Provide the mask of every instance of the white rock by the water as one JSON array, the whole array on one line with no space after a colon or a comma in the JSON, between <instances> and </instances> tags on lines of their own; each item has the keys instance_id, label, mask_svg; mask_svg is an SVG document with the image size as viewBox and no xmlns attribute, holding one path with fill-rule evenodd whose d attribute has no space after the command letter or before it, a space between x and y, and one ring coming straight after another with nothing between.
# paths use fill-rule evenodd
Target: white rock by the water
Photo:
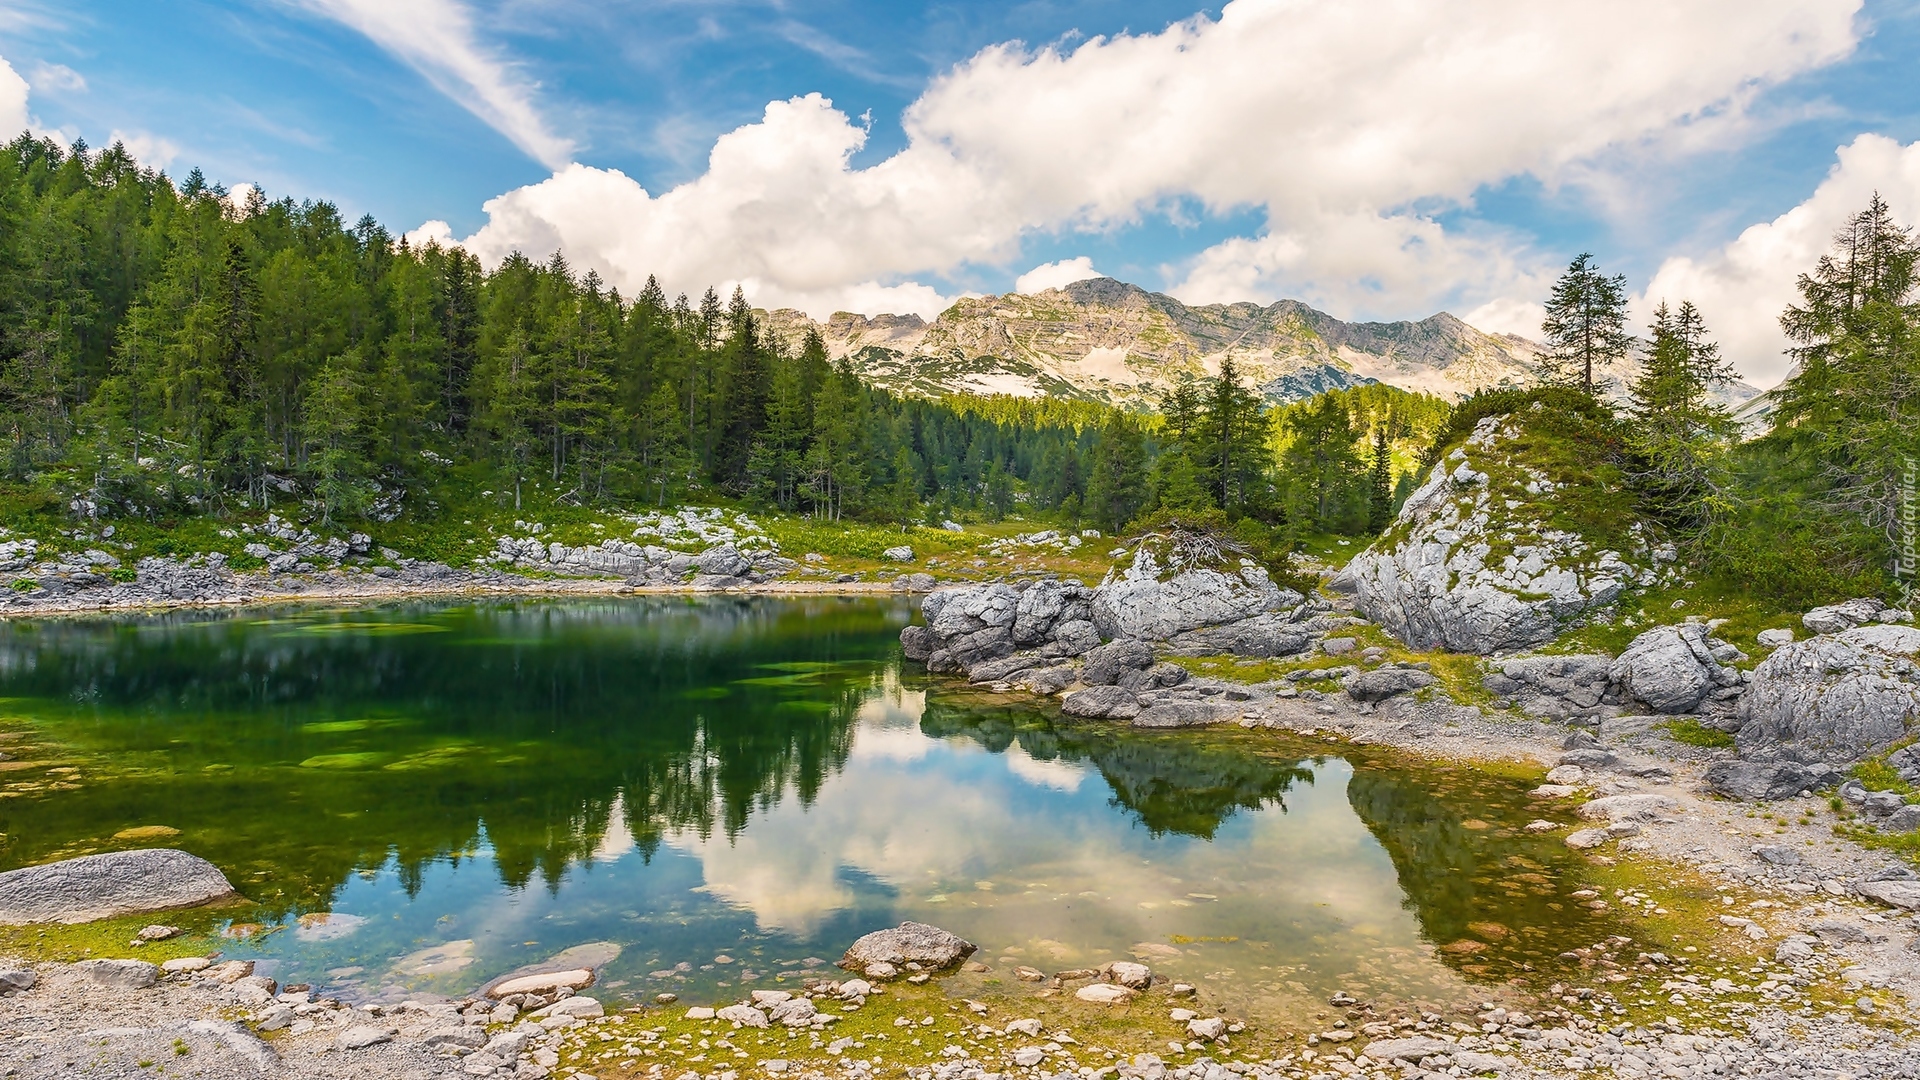
<instances>
[{"instance_id":1,"label":"white rock by the water","mask_svg":"<svg viewBox=\"0 0 1920 1080\"><path fill-rule=\"evenodd\" d=\"M1105 1004L1123 1003L1130 1000L1135 992L1126 987L1111 983L1094 983L1079 988L1075 993L1076 998L1083 1001Z\"/></svg>"},{"instance_id":2,"label":"white rock by the water","mask_svg":"<svg viewBox=\"0 0 1920 1080\"><path fill-rule=\"evenodd\" d=\"M78 962L73 966L96 984L117 989L144 989L152 986L158 981L159 969L155 964L131 959L92 959Z\"/></svg>"},{"instance_id":3,"label":"white rock by the water","mask_svg":"<svg viewBox=\"0 0 1920 1080\"><path fill-rule=\"evenodd\" d=\"M573 991L589 985L593 982L594 976L591 970L583 968L532 974L506 979L488 988L487 996L497 999L512 995L529 993L544 994L559 990Z\"/></svg>"},{"instance_id":4,"label":"white rock by the water","mask_svg":"<svg viewBox=\"0 0 1920 1080\"><path fill-rule=\"evenodd\" d=\"M80 923L132 914L195 906L235 896L235 890L217 867L203 859L175 849L138 849L87 856L0 873L0 925L19 925L40 922Z\"/></svg>"}]
</instances>

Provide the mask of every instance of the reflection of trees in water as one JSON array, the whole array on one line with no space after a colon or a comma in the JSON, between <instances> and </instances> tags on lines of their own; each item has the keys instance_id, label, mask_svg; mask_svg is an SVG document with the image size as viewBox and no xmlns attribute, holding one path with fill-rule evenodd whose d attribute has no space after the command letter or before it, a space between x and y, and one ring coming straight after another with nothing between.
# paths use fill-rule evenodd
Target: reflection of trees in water
<instances>
[{"instance_id":1,"label":"reflection of trees in water","mask_svg":"<svg viewBox=\"0 0 1920 1080\"><path fill-rule=\"evenodd\" d=\"M1284 810L1284 794L1297 782L1313 783L1313 772L1298 759L1273 759L1218 739L1196 738L1192 733L1148 732L1107 724L1050 723L1031 708L971 703L960 697L929 700L920 727L931 737L968 737L998 754L1017 742L1025 752L1037 760L1087 761L1095 766L1113 791L1113 805L1126 808L1155 835L1171 832L1210 839L1234 811L1275 805Z\"/></svg>"},{"instance_id":2,"label":"reflection of trees in water","mask_svg":"<svg viewBox=\"0 0 1920 1080\"><path fill-rule=\"evenodd\" d=\"M1557 911L1547 905L1556 898L1550 884L1571 866L1566 849L1557 839L1528 837L1496 825L1520 820L1528 811L1518 785L1496 776L1457 770L1410 771L1358 762L1348 787L1349 804L1386 851L1425 937L1437 946L1477 937L1497 952L1517 949L1523 959L1538 958L1542 949L1517 935L1522 928L1545 941L1585 940L1596 931L1591 916L1570 904ZM1496 923L1514 936L1475 934L1472 923ZM1475 965L1485 955L1441 953L1449 963ZM1467 820L1483 827L1468 828Z\"/></svg>"},{"instance_id":3,"label":"reflection of trees in water","mask_svg":"<svg viewBox=\"0 0 1920 1080\"><path fill-rule=\"evenodd\" d=\"M185 831L176 842L219 863L248 894L276 908L324 906L347 874L396 860L409 891L417 890L426 866L490 845L505 883L520 887L538 874L551 886L623 831L649 859L667 831L736 834L753 814L792 796L808 805L848 757L856 709L871 694L905 611L898 603L827 599L776 603L748 599L505 603L463 607L415 603L341 612L275 611L296 622L260 625L258 613L177 613L148 620L117 618L0 626L0 695L47 703L47 733L84 755L81 789L0 801L1 858L9 866L124 844L107 839L130 824L168 824Z\"/></svg>"}]
</instances>

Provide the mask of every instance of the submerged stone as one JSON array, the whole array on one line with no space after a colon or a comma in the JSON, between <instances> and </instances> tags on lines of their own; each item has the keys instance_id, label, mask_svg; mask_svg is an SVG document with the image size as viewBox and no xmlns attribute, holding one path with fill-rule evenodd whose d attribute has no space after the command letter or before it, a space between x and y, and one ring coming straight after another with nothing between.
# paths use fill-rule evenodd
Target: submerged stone
<instances>
[{"instance_id":1,"label":"submerged stone","mask_svg":"<svg viewBox=\"0 0 1920 1080\"><path fill-rule=\"evenodd\" d=\"M237 892L218 868L205 860L175 849L142 849L81 857L0 874L0 926L44 922L79 923L125 915L195 906L235 896Z\"/></svg>"}]
</instances>

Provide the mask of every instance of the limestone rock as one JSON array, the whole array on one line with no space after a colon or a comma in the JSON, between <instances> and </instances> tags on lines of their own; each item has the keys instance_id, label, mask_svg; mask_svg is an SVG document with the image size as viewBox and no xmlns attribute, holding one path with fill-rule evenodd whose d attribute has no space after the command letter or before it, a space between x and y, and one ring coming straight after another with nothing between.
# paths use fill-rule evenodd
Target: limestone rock
<instances>
[{"instance_id":1,"label":"limestone rock","mask_svg":"<svg viewBox=\"0 0 1920 1080\"><path fill-rule=\"evenodd\" d=\"M1111 983L1093 983L1075 990L1075 996L1078 1000L1101 1004L1118 1004L1130 1001L1136 992L1124 986Z\"/></svg>"},{"instance_id":2,"label":"limestone rock","mask_svg":"<svg viewBox=\"0 0 1920 1080\"><path fill-rule=\"evenodd\" d=\"M1754 670L1749 690L1741 702L1737 747L1742 757L1777 757L1806 762L1850 762L1902 739L1920 714L1920 675L1915 665L1920 653L1920 629L1900 624L1865 625L1780 647Z\"/></svg>"},{"instance_id":3,"label":"limestone rock","mask_svg":"<svg viewBox=\"0 0 1920 1080\"><path fill-rule=\"evenodd\" d=\"M1709 790L1727 797L1744 801L1775 801L1794 797L1803 791L1824 787L1838 777L1837 771L1823 765L1815 768L1790 761L1754 761L1722 760L1709 765L1703 778Z\"/></svg>"},{"instance_id":4,"label":"limestone rock","mask_svg":"<svg viewBox=\"0 0 1920 1080\"><path fill-rule=\"evenodd\" d=\"M1611 665L1610 676L1630 697L1643 703L1656 712L1667 714L1689 713L1696 709L1713 689L1738 684L1738 671L1721 667L1713 655L1717 642L1710 642L1707 628L1701 624L1683 624L1656 628L1637 636Z\"/></svg>"},{"instance_id":5,"label":"limestone rock","mask_svg":"<svg viewBox=\"0 0 1920 1080\"><path fill-rule=\"evenodd\" d=\"M1141 544L1128 568L1110 573L1093 595L1092 620L1105 637L1165 640L1187 631L1245 620L1265 613L1299 605L1300 594L1277 587L1264 569L1248 566L1231 575L1218 569L1195 568L1169 573L1148 543Z\"/></svg>"},{"instance_id":6,"label":"limestone rock","mask_svg":"<svg viewBox=\"0 0 1920 1080\"><path fill-rule=\"evenodd\" d=\"M498 999L517 994L550 994L557 990L574 991L589 985L595 980L591 969L578 968L535 973L507 978L487 988L484 996Z\"/></svg>"},{"instance_id":7,"label":"limestone rock","mask_svg":"<svg viewBox=\"0 0 1920 1080\"><path fill-rule=\"evenodd\" d=\"M1099 646L1101 641L1098 630L1091 621L1084 619L1064 620L1055 626L1050 633L1048 641L1041 648L1042 655L1057 656L1080 656Z\"/></svg>"},{"instance_id":8,"label":"limestone rock","mask_svg":"<svg viewBox=\"0 0 1920 1080\"><path fill-rule=\"evenodd\" d=\"M392 1041L392 1032L385 1028L368 1025L355 1025L345 1029L335 1038L335 1046L342 1051L357 1050Z\"/></svg>"},{"instance_id":9,"label":"limestone rock","mask_svg":"<svg viewBox=\"0 0 1920 1080\"><path fill-rule=\"evenodd\" d=\"M547 1011L549 1016L561 1016L588 1019L605 1016L605 1009L601 1002L594 998L576 995L565 998L550 1006Z\"/></svg>"},{"instance_id":10,"label":"limestone rock","mask_svg":"<svg viewBox=\"0 0 1920 1080\"><path fill-rule=\"evenodd\" d=\"M1362 1055L1383 1062L1401 1061L1416 1062L1423 1058L1450 1053L1455 1049L1453 1045L1440 1039L1421 1036L1393 1039L1376 1039L1365 1048Z\"/></svg>"},{"instance_id":11,"label":"limestone rock","mask_svg":"<svg viewBox=\"0 0 1920 1080\"><path fill-rule=\"evenodd\" d=\"M1592 800L1577 809L1575 814L1583 820L1618 822L1651 820L1665 814L1673 813L1679 809L1679 803L1670 796L1655 794L1624 794L1604 797Z\"/></svg>"},{"instance_id":12,"label":"limestone rock","mask_svg":"<svg viewBox=\"0 0 1920 1080\"><path fill-rule=\"evenodd\" d=\"M1166 728L1200 726L1234 720L1241 715L1242 707L1231 703L1204 700L1200 701L1168 701L1142 708L1132 720L1132 726L1143 728Z\"/></svg>"},{"instance_id":13,"label":"limestone rock","mask_svg":"<svg viewBox=\"0 0 1920 1080\"><path fill-rule=\"evenodd\" d=\"M1857 891L1863 896L1889 906L1909 911L1920 911L1920 880L1906 879L1894 879L1863 882L1857 886Z\"/></svg>"},{"instance_id":14,"label":"limestone rock","mask_svg":"<svg viewBox=\"0 0 1920 1080\"><path fill-rule=\"evenodd\" d=\"M897 927L873 932L856 940L841 959L840 967L859 971L871 963L882 962L903 966L908 963L916 963L936 971L959 963L976 950L974 945L947 931L924 923L905 921Z\"/></svg>"},{"instance_id":15,"label":"limestone rock","mask_svg":"<svg viewBox=\"0 0 1920 1080\"><path fill-rule=\"evenodd\" d=\"M1793 631L1787 628L1773 628L1760 631L1756 636L1756 642L1763 648L1776 648L1792 643L1795 638Z\"/></svg>"},{"instance_id":16,"label":"limestone rock","mask_svg":"<svg viewBox=\"0 0 1920 1080\"><path fill-rule=\"evenodd\" d=\"M1409 497L1383 543L1356 556L1330 584L1353 595L1359 611L1414 648L1485 654L1532 648L1552 640L1563 626L1583 612L1612 603L1628 585L1647 578L1651 570L1612 550L1598 549L1582 537L1515 514L1528 504L1496 496L1488 474L1499 473L1503 482L1520 482L1542 496L1556 485L1513 458L1509 448L1521 433L1519 418L1494 416L1481 420L1467 441L1435 466L1425 483Z\"/></svg>"},{"instance_id":17,"label":"limestone rock","mask_svg":"<svg viewBox=\"0 0 1920 1080\"><path fill-rule=\"evenodd\" d=\"M1874 598L1858 598L1838 604L1816 607L1802 616L1802 625L1813 634L1828 634L1841 632L1879 620L1886 609L1884 604Z\"/></svg>"},{"instance_id":18,"label":"limestone rock","mask_svg":"<svg viewBox=\"0 0 1920 1080\"><path fill-rule=\"evenodd\" d=\"M1432 685L1438 680L1428 672L1412 668L1383 668L1349 675L1342 683L1349 697L1361 702L1375 702Z\"/></svg>"},{"instance_id":19,"label":"limestone rock","mask_svg":"<svg viewBox=\"0 0 1920 1080\"><path fill-rule=\"evenodd\" d=\"M1168 641L1169 648L1178 654L1199 656L1227 654L1260 658L1295 655L1305 651L1313 639L1289 616L1273 613L1175 634Z\"/></svg>"},{"instance_id":20,"label":"limestone rock","mask_svg":"<svg viewBox=\"0 0 1920 1080\"><path fill-rule=\"evenodd\" d=\"M1141 708L1134 693L1119 686L1094 686L1071 692L1063 698L1061 708L1066 715L1096 719L1131 719L1139 715Z\"/></svg>"},{"instance_id":21,"label":"limestone rock","mask_svg":"<svg viewBox=\"0 0 1920 1080\"><path fill-rule=\"evenodd\" d=\"M1153 653L1151 647L1141 640L1119 639L1090 651L1085 655L1080 680L1089 686L1116 685L1127 671L1144 671L1153 664Z\"/></svg>"},{"instance_id":22,"label":"limestone rock","mask_svg":"<svg viewBox=\"0 0 1920 1080\"><path fill-rule=\"evenodd\" d=\"M82 857L0 873L0 925L19 925L37 922L79 923L124 915L195 906L234 896L236 891L216 866L189 853L171 849L137 849Z\"/></svg>"},{"instance_id":23,"label":"limestone rock","mask_svg":"<svg viewBox=\"0 0 1920 1080\"><path fill-rule=\"evenodd\" d=\"M155 964L131 959L94 959L77 962L74 966L75 970L84 973L94 984L117 989L145 989L153 986L158 981L159 969Z\"/></svg>"},{"instance_id":24,"label":"limestone rock","mask_svg":"<svg viewBox=\"0 0 1920 1080\"><path fill-rule=\"evenodd\" d=\"M755 1007L744 1004L735 1004L718 1009L716 1015L717 1019L733 1023L737 1023L750 1028L765 1028L771 1025L766 1013Z\"/></svg>"}]
</instances>

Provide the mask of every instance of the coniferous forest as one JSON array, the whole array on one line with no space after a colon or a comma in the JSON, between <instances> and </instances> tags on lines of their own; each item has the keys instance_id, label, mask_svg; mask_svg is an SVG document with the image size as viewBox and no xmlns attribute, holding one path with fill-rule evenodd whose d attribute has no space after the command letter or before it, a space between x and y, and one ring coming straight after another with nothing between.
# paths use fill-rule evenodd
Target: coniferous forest
<instances>
[{"instance_id":1,"label":"coniferous forest","mask_svg":"<svg viewBox=\"0 0 1920 1080\"><path fill-rule=\"evenodd\" d=\"M1635 510L1667 531L1703 572L1794 601L1895 585L1894 560L1911 519L1910 462L1920 450L1920 313L1913 276L1920 248L1876 196L1800 281L1801 300L1782 316L1797 367L1743 428L1709 393L1732 377L1698 309L1676 297L1640 335L1628 324L1625 282L1580 255L1547 296L1543 385L1498 389L1457 404L1376 384L1271 407L1226 364L1216 376L1173 388L1153 412L1127 412L1087 400L900 396L865 384L816 337L776 341L740 293L669 296L652 280L631 297L554 257L511 256L490 270L460 248L414 247L367 216L350 225L330 203L234 196L193 171L178 182L113 146L102 152L22 135L0 157L0 418L6 429L5 484L57 498L75 515L155 521L279 510L329 524L395 517L408 497L457 474L480 479L497 503L518 510L533 484L547 503L636 507L725 502L838 521L904 524L1027 516L1116 531L1159 516L1217 516L1260 549L1280 552L1316 536L1379 534L1441 447L1487 414L1532 403L1584 425L1592 450L1620 472ZM1641 370L1621 403L1601 398L1592 373L1626 356Z\"/></svg>"},{"instance_id":2,"label":"coniferous forest","mask_svg":"<svg viewBox=\"0 0 1920 1080\"><path fill-rule=\"evenodd\" d=\"M1231 372L1170 397L1165 421L1084 402L998 398L911 399L864 385L817 340L773 341L741 295L668 296L652 281L629 297L557 256L538 262L514 255L489 272L459 248L413 247L368 217L349 225L329 203L234 198L193 171L180 183L137 163L119 144L99 152L21 136L0 160L4 359L0 395L7 436L6 474L16 482L61 475L102 516L263 509L298 496L336 520L377 512L384 498L448 467L495 469L517 502L530 478L557 485L565 499L656 504L721 497L831 519L938 520L960 508L997 518L1019 507L1114 529L1153 509L1222 509L1239 518L1355 532L1381 514L1377 462L1358 451L1372 428L1402 450L1403 468L1445 405L1379 386L1306 412L1275 415ZM1303 441L1304 487L1285 491L1274 447Z\"/></svg>"}]
</instances>

